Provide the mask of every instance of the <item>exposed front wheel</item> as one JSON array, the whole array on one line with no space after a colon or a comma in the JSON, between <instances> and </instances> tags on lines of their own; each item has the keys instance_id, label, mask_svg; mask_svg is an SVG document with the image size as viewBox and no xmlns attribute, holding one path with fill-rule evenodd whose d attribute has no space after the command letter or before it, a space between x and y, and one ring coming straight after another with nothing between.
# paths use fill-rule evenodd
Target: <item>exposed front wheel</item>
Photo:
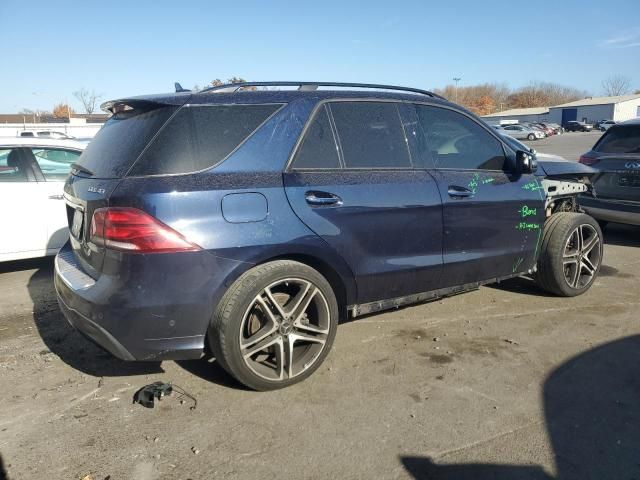
<instances>
[{"instance_id":1,"label":"exposed front wheel","mask_svg":"<svg viewBox=\"0 0 640 480\"><path fill-rule=\"evenodd\" d=\"M556 214L549 218L545 223L540 255L538 262L538 267L535 278L540 287L552 293L562 296L577 296L588 290L595 280L600 269L603 250L602 231L596 220L586 214L565 212Z\"/></svg>"},{"instance_id":2,"label":"exposed front wheel","mask_svg":"<svg viewBox=\"0 0 640 480\"><path fill-rule=\"evenodd\" d=\"M209 330L209 341L216 358L227 371L243 384L255 390L271 390L281 388L302 381L313 373L325 359L332 345L337 328L338 310L336 298L327 280L317 271L302 263L286 260L280 260L258 266L245 273L233 284L223 298L212 320Z\"/></svg>"},{"instance_id":3,"label":"exposed front wheel","mask_svg":"<svg viewBox=\"0 0 640 480\"><path fill-rule=\"evenodd\" d=\"M536 139L536 136L533 134L529 134L527 138L528 138L528 140L532 141Z\"/></svg>"}]
</instances>

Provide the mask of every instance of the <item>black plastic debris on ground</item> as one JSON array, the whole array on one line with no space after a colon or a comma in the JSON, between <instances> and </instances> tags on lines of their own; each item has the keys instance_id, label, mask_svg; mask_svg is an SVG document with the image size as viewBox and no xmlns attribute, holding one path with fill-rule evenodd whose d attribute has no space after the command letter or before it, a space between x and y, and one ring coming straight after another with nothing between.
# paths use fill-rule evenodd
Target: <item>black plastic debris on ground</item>
<instances>
[{"instance_id":1,"label":"black plastic debris on ground","mask_svg":"<svg viewBox=\"0 0 640 480\"><path fill-rule=\"evenodd\" d=\"M184 396L192 400L193 404L190 408L190 410L194 410L197 405L197 399L185 391L179 386L159 381L146 385L136 391L133 397L133 403L138 403L147 408L154 408L155 404L155 399L161 401L163 397L171 395L175 391L180 397Z\"/></svg>"}]
</instances>

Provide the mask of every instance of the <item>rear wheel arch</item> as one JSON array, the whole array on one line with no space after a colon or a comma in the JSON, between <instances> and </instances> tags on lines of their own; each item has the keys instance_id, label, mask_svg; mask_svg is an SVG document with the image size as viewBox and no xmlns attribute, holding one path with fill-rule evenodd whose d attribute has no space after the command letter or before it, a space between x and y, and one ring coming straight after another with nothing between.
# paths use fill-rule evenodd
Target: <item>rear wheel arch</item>
<instances>
[{"instance_id":1,"label":"rear wheel arch","mask_svg":"<svg viewBox=\"0 0 640 480\"><path fill-rule=\"evenodd\" d=\"M308 254L292 253L271 257L259 262L258 265L279 260L289 260L298 262L307 265L320 273L328 282L333 290L337 300L340 311L340 320L345 319L347 314L347 306L354 303L356 298L355 281L353 278L346 278L342 275L332 266L326 261L316 256Z\"/></svg>"}]
</instances>

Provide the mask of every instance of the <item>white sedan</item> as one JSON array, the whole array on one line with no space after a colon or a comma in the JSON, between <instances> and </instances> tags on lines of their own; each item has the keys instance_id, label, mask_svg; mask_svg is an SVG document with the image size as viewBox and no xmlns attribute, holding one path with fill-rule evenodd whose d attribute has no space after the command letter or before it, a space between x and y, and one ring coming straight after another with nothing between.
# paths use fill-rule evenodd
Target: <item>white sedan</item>
<instances>
[{"instance_id":1,"label":"white sedan","mask_svg":"<svg viewBox=\"0 0 640 480\"><path fill-rule=\"evenodd\" d=\"M0 237L0 261L15 260L56 254L68 239L68 224L65 203L63 199L63 188L72 164L76 162L87 144L76 141L38 138L6 138L0 138L0 223L2 230Z\"/></svg>"}]
</instances>

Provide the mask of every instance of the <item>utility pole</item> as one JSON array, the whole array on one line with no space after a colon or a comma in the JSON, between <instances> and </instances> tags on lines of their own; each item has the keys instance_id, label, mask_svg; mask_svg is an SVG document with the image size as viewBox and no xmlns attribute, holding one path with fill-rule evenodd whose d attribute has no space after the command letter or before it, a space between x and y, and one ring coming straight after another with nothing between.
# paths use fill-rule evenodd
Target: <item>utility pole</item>
<instances>
[{"instance_id":1,"label":"utility pole","mask_svg":"<svg viewBox=\"0 0 640 480\"><path fill-rule=\"evenodd\" d=\"M458 101L458 82L462 79L459 77L454 77L453 79L455 83L455 88L454 92L455 98L455 103L459 102Z\"/></svg>"}]
</instances>

